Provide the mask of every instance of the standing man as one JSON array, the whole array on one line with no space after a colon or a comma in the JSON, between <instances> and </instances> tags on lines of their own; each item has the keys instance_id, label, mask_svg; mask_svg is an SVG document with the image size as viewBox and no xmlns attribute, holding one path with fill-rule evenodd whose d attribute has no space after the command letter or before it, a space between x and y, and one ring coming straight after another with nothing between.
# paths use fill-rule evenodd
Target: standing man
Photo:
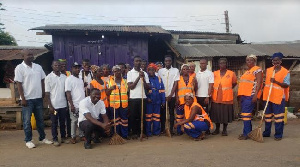
<instances>
[{"instance_id":1,"label":"standing man","mask_svg":"<svg viewBox=\"0 0 300 167\"><path fill-rule=\"evenodd\" d=\"M34 148L35 144L32 141L31 117L33 112L36 120L37 128L39 135L39 140L41 143L52 144L52 142L45 138L46 135L44 131L44 121L43 114L44 116L43 107L43 98L45 94L45 90L44 83L45 74L41 66L32 62L34 59L32 51L28 50L24 50L20 53L22 53L24 61L16 67L15 72L15 77L14 79L17 83L18 91L21 97L22 113L23 127L25 134L25 140L27 148Z\"/></svg>"},{"instance_id":2,"label":"standing man","mask_svg":"<svg viewBox=\"0 0 300 167\"><path fill-rule=\"evenodd\" d=\"M81 65L80 65L76 62L74 62L72 66L72 75L66 79L65 84L65 91L67 96L67 100L69 104L69 110L71 122L71 134L72 140L71 138L71 143L74 144L76 143L76 131L78 119L79 107L79 102L85 98L84 85L83 80L79 78L79 74ZM79 128L79 135L81 138L82 141L84 139L83 134L83 133Z\"/></svg>"},{"instance_id":3,"label":"standing man","mask_svg":"<svg viewBox=\"0 0 300 167\"><path fill-rule=\"evenodd\" d=\"M265 130L263 133L263 137L270 137L271 132L272 120L273 115L275 119L275 132L274 136L276 141L277 141L281 140L283 136L284 120L284 115L285 101L288 101L289 95L290 75L289 71L285 68L281 66L283 55L281 52L276 52L278 53L274 53L272 57L272 61L273 67L268 68L266 71L266 75L265 86L263 90L263 99L266 103L270 89L271 82L272 83L273 83L272 91L270 96L268 105L265 114ZM275 74L274 79L272 76L274 70L275 70Z\"/></svg>"},{"instance_id":4,"label":"standing man","mask_svg":"<svg viewBox=\"0 0 300 167\"><path fill-rule=\"evenodd\" d=\"M93 77L92 73L90 69L90 60L88 59L84 59L82 63L83 63L82 65L83 69L81 70L79 74L79 78L83 80L84 84L85 94L85 96L88 96L89 94L90 87L90 83L93 79Z\"/></svg>"},{"instance_id":5,"label":"standing man","mask_svg":"<svg viewBox=\"0 0 300 167\"><path fill-rule=\"evenodd\" d=\"M141 68L143 71L147 71L147 61L144 59L143 58L141 64Z\"/></svg>"},{"instance_id":6,"label":"standing man","mask_svg":"<svg viewBox=\"0 0 300 167\"><path fill-rule=\"evenodd\" d=\"M67 71L66 65L67 67L67 63L66 59L58 59L59 63L60 61L61 69L61 73L67 76L68 78L71 74L71 72L69 71ZM69 107L67 107L66 125L67 132L67 136L65 137L70 138L71 138L71 121L69 113Z\"/></svg>"},{"instance_id":7,"label":"standing man","mask_svg":"<svg viewBox=\"0 0 300 167\"><path fill-rule=\"evenodd\" d=\"M58 61L53 61L52 63L52 67L53 71L45 78L45 86L46 98L48 103L52 125L51 126L52 132L53 142L55 146L59 146L60 144L58 141L58 134L57 130L58 124L58 118L59 120L61 138L61 142L64 143L65 142L66 132L65 127L67 112L67 102L65 94L65 81L67 77L60 72L61 68L60 62Z\"/></svg>"},{"instance_id":8,"label":"standing man","mask_svg":"<svg viewBox=\"0 0 300 167\"><path fill-rule=\"evenodd\" d=\"M128 88L130 89L129 108L130 113L129 116L129 123L132 130L132 139L137 139L139 134L141 130L140 128L141 126L141 105L143 99L143 111L145 116L146 110L146 98L147 98L144 90L148 90L149 86L149 79L147 73L142 70L141 67L141 62L142 60L140 56L135 56L134 59L134 68L130 71L128 72L127 76ZM144 85L144 87L141 86Z\"/></svg>"},{"instance_id":9,"label":"standing man","mask_svg":"<svg viewBox=\"0 0 300 167\"><path fill-rule=\"evenodd\" d=\"M177 87L178 83L179 79L180 81L180 76L179 71L177 68L173 68L172 65L172 58L170 55L166 55L164 60L165 66L165 68L160 69L158 72L158 76L162 79L165 86L165 93L166 101L168 104L169 111L170 117L170 125L171 129L170 130L171 134L174 134L172 129L173 129L175 117L174 115L175 101L176 103L175 95L175 91ZM166 113L165 108L164 111L162 109L161 114L161 130L163 133L165 129Z\"/></svg>"},{"instance_id":10,"label":"standing man","mask_svg":"<svg viewBox=\"0 0 300 167\"><path fill-rule=\"evenodd\" d=\"M202 58L201 60L200 58L200 69L198 73L196 73L196 77L198 85L197 87L196 94L197 101L205 110L208 114L208 109L209 99L211 96L213 86L214 82L214 75L211 71L207 69L207 65L208 65L207 59Z\"/></svg>"},{"instance_id":11,"label":"standing man","mask_svg":"<svg viewBox=\"0 0 300 167\"><path fill-rule=\"evenodd\" d=\"M94 143L100 143L99 139L100 135L104 132L109 135L110 129L110 125L108 117L106 114L105 106L102 100L100 100L100 90L95 88L94 88L92 89L91 90L91 95L83 99L79 104L79 111L78 126L83 130L86 137L86 140L84 144L84 148L87 149L91 149L91 141L93 132L95 134L95 138ZM99 121L102 120L104 121Z\"/></svg>"}]
</instances>

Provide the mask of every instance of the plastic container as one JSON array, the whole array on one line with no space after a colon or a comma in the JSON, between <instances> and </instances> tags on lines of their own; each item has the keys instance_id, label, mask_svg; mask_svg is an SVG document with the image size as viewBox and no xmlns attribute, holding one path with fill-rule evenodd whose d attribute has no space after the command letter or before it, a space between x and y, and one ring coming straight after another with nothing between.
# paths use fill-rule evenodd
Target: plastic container
<instances>
[{"instance_id":1,"label":"plastic container","mask_svg":"<svg viewBox=\"0 0 300 167\"><path fill-rule=\"evenodd\" d=\"M34 116L34 114L32 114L31 118L31 122L32 130L36 130L36 120Z\"/></svg>"}]
</instances>

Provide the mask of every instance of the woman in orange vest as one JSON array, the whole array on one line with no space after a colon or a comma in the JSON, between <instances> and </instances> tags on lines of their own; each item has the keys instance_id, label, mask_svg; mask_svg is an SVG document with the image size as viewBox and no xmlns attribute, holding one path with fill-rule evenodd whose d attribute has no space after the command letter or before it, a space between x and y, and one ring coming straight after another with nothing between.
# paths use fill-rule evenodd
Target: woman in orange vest
<instances>
[{"instance_id":1,"label":"woman in orange vest","mask_svg":"<svg viewBox=\"0 0 300 167\"><path fill-rule=\"evenodd\" d=\"M263 99L266 103L267 100L270 88L271 82L273 83L272 90L267 108L265 112L265 130L263 133L263 137L270 137L271 132L272 120L273 115L275 119L275 132L274 136L276 141L277 141L281 140L283 136L284 120L284 115L285 101L288 101L289 95L290 75L289 71L285 68L281 66L283 55L282 53L278 52L279 53L274 53L272 57L272 61L273 67L268 68L266 71L266 75L265 86L263 90ZM275 69L275 74L274 78L272 78L272 74Z\"/></svg>"},{"instance_id":2,"label":"woman in orange vest","mask_svg":"<svg viewBox=\"0 0 300 167\"><path fill-rule=\"evenodd\" d=\"M244 126L243 130L243 134L239 135L238 139L243 140L249 139L248 138L248 133L252 132L251 116L253 109L254 109L257 98L259 98L261 94L262 83L263 73L262 75L262 70L260 67L256 66L257 58L255 55L251 54L246 57L246 64L248 68L248 69L241 77L239 81L238 94L239 99L241 104L242 111L241 112L241 116L243 120Z\"/></svg>"},{"instance_id":3,"label":"woman in orange vest","mask_svg":"<svg viewBox=\"0 0 300 167\"><path fill-rule=\"evenodd\" d=\"M212 97L212 107L211 111L210 116L212 120L216 125L216 128L212 135L216 135L220 133L220 124L223 124L223 129L222 136L227 136L227 127L228 123L232 122L233 118L234 118L233 101L233 88L236 86L237 82L237 78L234 72L230 70L227 69L227 59L225 58L220 58L218 62L219 62L219 66L220 70L214 72L214 81Z\"/></svg>"},{"instance_id":4,"label":"woman in orange vest","mask_svg":"<svg viewBox=\"0 0 300 167\"><path fill-rule=\"evenodd\" d=\"M111 76L110 73L111 75L111 70L109 64L103 64L101 67L103 72L103 76L101 78L103 81L108 82Z\"/></svg>"},{"instance_id":5,"label":"woman in orange vest","mask_svg":"<svg viewBox=\"0 0 300 167\"><path fill-rule=\"evenodd\" d=\"M208 130L209 128L213 130L213 125L209 117L203 108L194 100L196 96L192 93L186 93L184 97L185 102L184 109L184 119L181 120L174 125L175 129L177 127L181 127L183 124L182 131L183 131L190 136L196 140L200 140L204 139L206 133L202 133Z\"/></svg>"},{"instance_id":6,"label":"woman in orange vest","mask_svg":"<svg viewBox=\"0 0 300 167\"><path fill-rule=\"evenodd\" d=\"M196 80L195 77L191 77L189 74L189 65L187 64L183 64L181 67L181 74L180 79L178 82L177 92L176 97L177 105L176 116L176 121L179 122L184 118L184 106L185 104L184 97L186 93L191 93L195 95L195 89L197 89L197 85L198 85ZM177 133L178 135L182 135L183 133L181 130L181 126L177 127Z\"/></svg>"},{"instance_id":7,"label":"woman in orange vest","mask_svg":"<svg viewBox=\"0 0 300 167\"><path fill-rule=\"evenodd\" d=\"M107 85L106 87L106 82L101 79L101 77L103 73L102 68L98 66L97 65L95 72L96 70L95 76L96 76L90 83L90 87L91 89L95 88L100 90L101 94L101 99L104 103L106 108L108 108L109 107L108 102L107 96L106 93Z\"/></svg>"},{"instance_id":8,"label":"woman in orange vest","mask_svg":"<svg viewBox=\"0 0 300 167\"><path fill-rule=\"evenodd\" d=\"M121 136L126 139L130 139L128 137L128 96L127 94L128 88L126 80L122 78L121 71L121 67L117 65L112 68L112 69L114 76L110 77L109 81L108 82L108 86L107 94L109 97L109 103L110 109L111 121L114 122L113 117L114 108L115 110L115 120L117 127L117 133Z\"/></svg>"}]
</instances>

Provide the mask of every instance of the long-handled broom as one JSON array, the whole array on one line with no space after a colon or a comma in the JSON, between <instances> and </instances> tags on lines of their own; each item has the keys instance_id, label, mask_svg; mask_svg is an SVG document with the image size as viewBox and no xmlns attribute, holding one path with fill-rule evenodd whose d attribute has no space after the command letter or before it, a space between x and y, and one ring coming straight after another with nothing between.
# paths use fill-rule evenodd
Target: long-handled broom
<instances>
[{"instance_id":1,"label":"long-handled broom","mask_svg":"<svg viewBox=\"0 0 300 167\"><path fill-rule=\"evenodd\" d=\"M274 82L271 82L269 90L269 92L265 106L263 111L261 120L259 126L248 134L248 137L255 141L260 142L262 143L263 141L262 129L261 128L263 123L264 115L268 105L270 96L272 91L273 83ZM274 78L275 74L275 68L272 74L272 78Z\"/></svg>"},{"instance_id":2,"label":"long-handled broom","mask_svg":"<svg viewBox=\"0 0 300 167\"><path fill-rule=\"evenodd\" d=\"M141 107L141 127L140 140L142 143L143 137L143 120L144 106L144 101L143 97L144 89L144 85L143 78L141 78L142 88L141 86L142 90L142 94Z\"/></svg>"},{"instance_id":3,"label":"long-handled broom","mask_svg":"<svg viewBox=\"0 0 300 167\"><path fill-rule=\"evenodd\" d=\"M116 122L115 118L116 120L115 115L116 115L115 98L114 100L114 108L113 106L114 110L114 133L109 142L109 145L120 145L126 143L125 139L124 139L119 135L117 134L116 127ZM115 78L115 74L114 77L114 82L116 82Z\"/></svg>"},{"instance_id":4,"label":"long-handled broom","mask_svg":"<svg viewBox=\"0 0 300 167\"><path fill-rule=\"evenodd\" d=\"M169 115L168 103L167 99L165 103L166 111L166 115L165 128L165 132L167 137L171 137L170 127L170 123L168 115ZM167 87L166 91L167 93L169 88L168 84L169 78L169 73L168 71L167 78L167 82L166 89Z\"/></svg>"}]
</instances>

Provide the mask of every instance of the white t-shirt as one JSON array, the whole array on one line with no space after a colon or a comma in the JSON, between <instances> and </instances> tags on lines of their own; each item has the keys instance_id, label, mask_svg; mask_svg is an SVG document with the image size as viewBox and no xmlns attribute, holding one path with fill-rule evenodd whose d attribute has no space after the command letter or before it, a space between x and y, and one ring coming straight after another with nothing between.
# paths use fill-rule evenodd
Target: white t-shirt
<instances>
[{"instance_id":1,"label":"white t-shirt","mask_svg":"<svg viewBox=\"0 0 300 167\"><path fill-rule=\"evenodd\" d=\"M172 90L174 82L180 80L180 74L178 69L176 68L171 67L170 69L163 68L158 71L158 75L162 80L165 86L165 95L167 98L170 94ZM174 97L175 97L175 93L171 96ZM169 77L168 75L169 72Z\"/></svg>"},{"instance_id":2,"label":"white t-shirt","mask_svg":"<svg viewBox=\"0 0 300 167\"><path fill-rule=\"evenodd\" d=\"M82 79L83 71L82 69L79 74L79 78L83 80L83 81L88 83L87 88L90 89L90 83L93 79L92 73L90 70L87 76L85 75L84 74L84 79Z\"/></svg>"},{"instance_id":3,"label":"white t-shirt","mask_svg":"<svg viewBox=\"0 0 300 167\"><path fill-rule=\"evenodd\" d=\"M87 120L85 116L86 113L91 113L91 116L96 119L99 119L99 115L102 114L106 114L105 104L104 103L102 100L100 100L95 104L92 103L90 96L87 97L80 101L79 106L79 110L78 125L79 127L79 123L85 120Z\"/></svg>"},{"instance_id":4,"label":"white t-shirt","mask_svg":"<svg viewBox=\"0 0 300 167\"><path fill-rule=\"evenodd\" d=\"M25 100L35 99L40 98L42 98L42 86L41 79L42 81L45 77L46 76L41 66L37 64L33 63L32 62L32 67L29 66L25 64L24 60L22 63L18 65L15 69L15 76L14 81L21 82L23 88Z\"/></svg>"},{"instance_id":5,"label":"white t-shirt","mask_svg":"<svg viewBox=\"0 0 300 167\"><path fill-rule=\"evenodd\" d=\"M130 88L130 98L133 99L142 98L142 92L143 92L143 98L146 98L146 96L144 88L143 88L142 87L142 83L141 79L140 79L135 88L131 90ZM128 72L127 75L127 83L132 82L133 84L139 75L139 71L136 71L134 68ZM145 79L146 83L150 83L149 81L148 74L145 72L144 71ZM144 91L141 90L144 89L142 90Z\"/></svg>"},{"instance_id":6,"label":"white t-shirt","mask_svg":"<svg viewBox=\"0 0 300 167\"><path fill-rule=\"evenodd\" d=\"M45 92L49 92L50 94L50 98L52 106L56 109L64 108L67 107L67 102L65 94L65 87L66 75L60 74L60 76L57 75L53 72L52 72L46 76L45 81Z\"/></svg>"},{"instance_id":7,"label":"white t-shirt","mask_svg":"<svg viewBox=\"0 0 300 167\"><path fill-rule=\"evenodd\" d=\"M82 79L76 77L72 75L68 77L67 78L65 82L65 92L70 91L71 93L73 104L75 108L78 108L79 106L79 102L83 99L85 98L84 84Z\"/></svg>"},{"instance_id":8,"label":"white t-shirt","mask_svg":"<svg viewBox=\"0 0 300 167\"><path fill-rule=\"evenodd\" d=\"M201 69L197 74L196 72L196 77L198 84L198 89L196 93L196 96L199 97L208 97L208 91L209 85L210 83L214 83L214 74L210 71L207 69L205 71L201 72Z\"/></svg>"}]
</instances>

